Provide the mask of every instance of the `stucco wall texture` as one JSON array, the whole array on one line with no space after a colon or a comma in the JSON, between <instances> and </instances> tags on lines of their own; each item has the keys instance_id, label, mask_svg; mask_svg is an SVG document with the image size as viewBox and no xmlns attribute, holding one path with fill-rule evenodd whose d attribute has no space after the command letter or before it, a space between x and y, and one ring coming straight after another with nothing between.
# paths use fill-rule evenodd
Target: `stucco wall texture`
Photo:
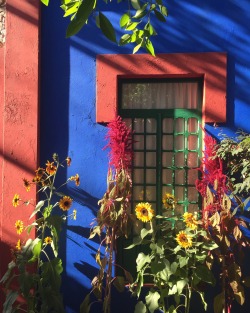
<instances>
[{"instance_id":1,"label":"stucco wall texture","mask_svg":"<svg viewBox=\"0 0 250 313\"><path fill-rule=\"evenodd\" d=\"M0 188L0 275L2 277L11 258L11 248L15 247L18 238L14 227L16 219L27 220L31 212L30 209L22 210L16 210L12 205L12 200L15 193L23 192L22 178L32 179L36 168L38 155L37 151L38 147L38 99L39 95L38 90L38 32L39 10L38 2L21 1L17 6L17 1L9 0L6 5L6 9L0 5L1 27L0 32L2 44L0 44L0 110L1 114L0 123L0 171L1 175ZM0 310L2 313L3 296L1 287L0 292ZM30 192L29 197L36 199L36 189ZM21 240L26 239L22 234ZM2 16L1 12L7 13Z\"/></svg>"}]
</instances>

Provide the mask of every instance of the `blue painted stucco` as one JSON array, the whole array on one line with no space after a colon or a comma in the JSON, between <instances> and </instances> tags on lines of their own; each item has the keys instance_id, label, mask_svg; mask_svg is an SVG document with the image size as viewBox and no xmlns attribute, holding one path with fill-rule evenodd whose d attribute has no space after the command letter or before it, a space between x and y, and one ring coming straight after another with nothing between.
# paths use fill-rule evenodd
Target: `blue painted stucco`
<instances>
[{"instance_id":1,"label":"blue painted stucco","mask_svg":"<svg viewBox=\"0 0 250 313\"><path fill-rule=\"evenodd\" d=\"M118 47L104 38L99 30L94 27L92 22L77 35L69 39L65 39L65 32L69 21L62 17L63 13L59 6L61 1L51 1L49 7L42 6L41 43L41 73L40 82L41 86L40 121L40 153L41 163L47 160L56 151L62 159L69 155L72 159L72 166L67 169L67 177L78 173L81 178L80 188L75 188L72 183L65 192L74 198L74 207L77 211L77 221L68 219L63 231L63 235L60 243L61 253L64 262L63 291L67 313L79 312L79 306L85 295L90 288L92 279L96 272L94 256L99 245L98 241L88 240L90 223L94 220L98 207L97 202L102 196L106 188L106 175L108 164L107 151L104 151L106 130L105 126L96 123L95 107L96 95L96 55L101 54L131 53L132 47ZM156 53L201 52L228 52L227 97L227 122L216 129L211 125L206 125L207 130L215 136L222 130L230 135L240 128L250 133L250 2L246 0L188 0L179 0L166 3L170 14L165 25L160 23L157 27L159 35L154 38L154 42ZM119 308L120 313L133 311L128 306L128 298L125 297ZM109 17L118 22L118 16L114 13L106 12ZM237 308L237 313L247 313L240 308ZM203 311L198 308L191 313L199 313ZM114 308L112 313L119 311Z\"/></svg>"}]
</instances>

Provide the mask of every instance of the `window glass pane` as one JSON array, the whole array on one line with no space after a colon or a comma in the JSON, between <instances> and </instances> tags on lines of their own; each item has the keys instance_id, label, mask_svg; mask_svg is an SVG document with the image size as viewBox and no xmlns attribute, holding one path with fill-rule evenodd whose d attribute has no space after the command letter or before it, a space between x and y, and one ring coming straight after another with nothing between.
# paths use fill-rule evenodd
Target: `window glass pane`
<instances>
[{"instance_id":1,"label":"window glass pane","mask_svg":"<svg viewBox=\"0 0 250 313\"><path fill-rule=\"evenodd\" d=\"M198 130L198 122L197 118L189 118L188 121L188 132L197 132Z\"/></svg>"},{"instance_id":2,"label":"window glass pane","mask_svg":"<svg viewBox=\"0 0 250 313\"><path fill-rule=\"evenodd\" d=\"M135 167L142 166L140 167L144 166L144 153L142 152L137 152L135 153L134 154L134 159L133 157L134 165L135 166L137 166Z\"/></svg>"},{"instance_id":3,"label":"window glass pane","mask_svg":"<svg viewBox=\"0 0 250 313\"><path fill-rule=\"evenodd\" d=\"M199 108L199 104L200 100L198 91L199 85L198 81L191 80L181 81L168 81L164 79L155 81L153 79L149 82L144 82L141 78L140 82L138 81L122 82L122 98L121 100L123 109L169 109L178 108L195 109Z\"/></svg>"},{"instance_id":4,"label":"window glass pane","mask_svg":"<svg viewBox=\"0 0 250 313\"><path fill-rule=\"evenodd\" d=\"M135 119L134 120L134 131L137 133L143 133L144 131L144 119L137 118Z\"/></svg>"},{"instance_id":5,"label":"window glass pane","mask_svg":"<svg viewBox=\"0 0 250 313\"><path fill-rule=\"evenodd\" d=\"M167 150L173 150L173 136L171 135L163 135L162 140L162 149Z\"/></svg>"},{"instance_id":6,"label":"window glass pane","mask_svg":"<svg viewBox=\"0 0 250 313\"><path fill-rule=\"evenodd\" d=\"M188 184L190 185L192 184L193 186L198 178L198 170L196 169L192 169L188 170Z\"/></svg>"},{"instance_id":7,"label":"window glass pane","mask_svg":"<svg viewBox=\"0 0 250 313\"><path fill-rule=\"evenodd\" d=\"M172 152L163 152L162 157L162 163L163 167L169 167L173 165L174 155L174 153Z\"/></svg>"},{"instance_id":8,"label":"window glass pane","mask_svg":"<svg viewBox=\"0 0 250 313\"><path fill-rule=\"evenodd\" d=\"M173 126L174 122L173 118L164 118L163 120L162 127L162 131L165 133L173 133Z\"/></svg>"},{"instance_id":9,"label":"window glass pane","mask_svg":"<svg viewBox=\"0 0 250 313\"><path fill-rule=\"evenodd\" d=\"M147 119L146 122L146 132L149 133L156 133L157 128L157 124L155 119Z\"/></svg>"},{"instance_id":10,"label":"window glass pane","mask_svg":"<svg viewBox=\"0 0 250 313\"><path fill-rule=\"evenodd\" d=\"M181 169L182 170L177 169L176 171L175 169L175 184L185 184L185 170Z\"/></svg>"},{"instance_id":11,"label":"window glass pane","mask_svg":"<svg viewBox=\"0 0 250 313\"><path fill-rule=\"evenodd\" d=\"M156 170L154 169L147 169L146 172L146 183L149 184L149 183L151 184L155 184L156 182Z\"/></svg>"},{"instance_id":12,"label":"window glass pane","mask_svg":"<svg viewBox=\"0 0 250 313\"><path fill-rule=\"evenodd\" d=\"M143 183L144 181L144 169L134 169L133 174L133 182L137 184L138 183Z\"/></svg>"},{"instance_id":13,"label":"window glass pane","mask_svg":"<svg viewBox=\"0 0 250 313\"><path fill-rule=\"evenodd\" d=\"M172 175L173 171L169 169L163 169L162 174L162 183L165 184L172 184Z\"/></svg>"},{"instance_id":14,"label":"window glass pane","mask_svg":"<svg viewBox=\"0 0 250 313\"><path fill-rule=\"evenodd\" d=\"M198 166L198 162L199 158L198 157L198 153L196 152L189 152L188 155L187 164L188 162L188 167L196 167Z\"/></svg>"},{"instance_id":15,"label":"window glass pane","mask_svg":"<svg viewBox=\"0 0 250 313\"><path fill-rule=\"evenodd\" d=\"M189 137L188 135L188 149L191 150L197 150L198 148L198 136L194 135L190 135Z\"/></svg>"},{"instance_id":16,"label":"window glass pane","mask_svg":"<svg viewBox=\"0 0 250 313\"><path fill-rule=\"evenodd\" d=\"M175 121L175 129L177 133L183 133L185 129L185 119L181 118L177 118Z\"/></svg>"},{"instance_id":17,"label":"window glass pane","mask_svg":"<svg viewBox=\"0 0 250 313\"><path fill-rule=\"evenodd\" d=\"M144 136L142 135L134 135L134 140L135 142L134 146L136 150L143 150L144 148Z\"/></svg>"},{"instance_id":18,"label":"window glass pane","mask_svg":"<svg viewBox=\"0 0 250 313\"><path fill-rule=\"evenodd\" d=\"M175 166L180 167L181 167L185 166L185 162L184 153L182 152L177 152L175 155Z\"/></svg>"},{"instance_id":19,"label":"window glass pane","mask_svg":"<svg viewBox=\"0 0 250 313\"><path fill-rule=\"evenodd\" d=\"M146 167L152 166L156 166L156 153L152 152L147 152L146 157Z\"/></svg>"},{"instance_id":20,"label":"window glass pane","mask_svg":"<svg viewBox=\"0 0 250 313\"><path fill-rule=\"evenodd\" d=\"M146 138L146 149L149 150L155 150L156 148L156 136L154 135L147 135Z\"/></svg>"},{"instance_id":21,"label":"window glass pane","mask_svg":"<svg viewBox=\"0 0 250 313\"><path fill-rule=\"evenodd\" d=\"M177 135L179 136L175 136L175 149L178 150L184 150L185 142L185 136L183 135Z\"/></svg>"}]
</instances>

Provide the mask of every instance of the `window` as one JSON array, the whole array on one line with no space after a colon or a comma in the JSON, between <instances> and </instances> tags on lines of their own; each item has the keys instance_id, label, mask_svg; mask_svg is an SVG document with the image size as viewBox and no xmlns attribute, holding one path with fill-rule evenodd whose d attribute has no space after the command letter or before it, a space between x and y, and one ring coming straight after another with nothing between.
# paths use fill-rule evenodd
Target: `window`
<instances>
[{"instance_id":1,"label":"window","mask_svg":"<svg viewBox=\"0 0 250 313\"><path fill-rule=\"evenodd\" d=\"M193 212L199 210L199 196L194 184L199 175L197 169L201 152L201 130L199 126L201 122L202 112L203 84L203 78L182 78L160 79L155 78L151 79L118 79L118 96L119 102L118 113L133 130L134 143L133 148L134 154L132 170L132 176L133 186L131 206L133 208L140 202L147 202L151 203L157 214L161 214L163 194L167 193L174 194L178 202L177 212L181 214L187 211ZM129 265L127 251L125 255L120 248L118 255L118 263L123 264L126 269Z\"/></svg>"}]
</instances>

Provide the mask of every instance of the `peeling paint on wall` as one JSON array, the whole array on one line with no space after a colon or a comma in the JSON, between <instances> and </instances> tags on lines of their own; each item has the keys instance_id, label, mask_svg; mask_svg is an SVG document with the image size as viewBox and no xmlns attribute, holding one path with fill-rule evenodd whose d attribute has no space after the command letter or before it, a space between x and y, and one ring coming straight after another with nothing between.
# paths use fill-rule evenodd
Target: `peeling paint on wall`
<instances>
[{"instance_id":1,"label":"peeling paint on wall","mask_svg":"<svg viewBox=\"0 0 250 313\"><path fill-rule=\"evenodd\" d=\"M5 21L6 17L6 1L4 0L0 0L0 47L5 43L6 33Z\"/></svg>"}]
</instances>

